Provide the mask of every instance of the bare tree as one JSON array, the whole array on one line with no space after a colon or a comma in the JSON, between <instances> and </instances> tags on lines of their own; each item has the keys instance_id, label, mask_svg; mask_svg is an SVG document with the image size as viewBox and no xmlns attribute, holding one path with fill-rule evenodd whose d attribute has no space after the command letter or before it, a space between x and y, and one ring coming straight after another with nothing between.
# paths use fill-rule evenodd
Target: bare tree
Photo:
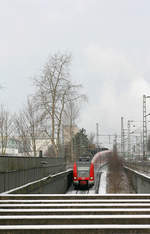
<instances>
[{"instance_id":1,"label":"bare tree","mask_svg":"<svg viewBox=\"0 0 150 234\"><path fill-rule=\"evenodd\" d=\"M27 155L30 155L30 151L34 153L34 156L38 155L37 154L37 138L40 136L41 132L41 123L43 118L40 112L36 109L34 105L33 100L28 98L27 103L27 104L24 110L20 112L18 116L16 116L16 120L15 122L18 135L22 142L23 147L23 151L26 152Z\"/></svg>"},{"instance_id":2,"label":"bare tree","mask_svg":"<svg viewBox=\"0 0 150 234\"><path fill-rule=\"evenodd\" d=\"M0 141L1 151L2 155L5 155L6 153L6 149L8 145L8 142L12 134L13 130L13 119L10 113L11 112L9 112L5 109L3 105L1 105L0 110Z\"/></svg>"},{"instance_id":3,"label":"bare tree","mask_svg":"<svg viewBox=\"0 0 150 234\"><path fill-rule=\"evenodd\" d=\"M79 109L79 104L75 102L70 100L68 103L66 103L63 115L63 134L66 130L67 131L68 139L69 142L67 143L69 144L68 147L70 146L70 149L69 154L71 159L73 160L73 144L72 140L74 135L77 133L76 130L75 122L79 116L80 108ZM67 139L64 139L64 143L66 143ZM64 133L63 136L64 137L65 137Z\"/></svg>"},{"instance_id":4,"label":"bare tree","mask_svg":"<svg viewBox=\"0 0 150 234\"><path fill-rule=\"evenodd\" d=\"M63 124L67 125L69 124L71 126L75 124L75 122L79 116L80 110L80 108L79 103L78 103L74 101L71 100L67 102L64 109L63 118Z\"/></svg>"},{"instance_id":5,"label":"bare tree","mask_svg":"<svg viewBox=\"0 0 150 234\"><path fill-rule=\"evenodd\" d=\"M96 133L91 132L88 137L89 141L90 144L94 144L95 134Z\"/></svg>"},{"instance_id":6,"label":"bare tree","mask_svg":"<svg viewBox=\"0 0 150 234\"><path fill-rule=\"evenodd\" d=\"M15 140L19 142L20 142L20 147L19 151L28 155L29 157L30 153L30 141L28 135L28 126L26 122L25 116L24 116L23 112L20 112L19 114L15 116L15 125L16 129Z\"/></svg>"},{"instance_id":7,"label":"bare tree","mask_svg":"<svg viewBox=\"0 0 150 234\"><path fill-rule=\"evenodd\" d=\"M81 95L79 95L78 91L81 86L79 85L73 85L70 80L69 67L71 63L71 56L66 54L55 54L50 57L43 70L42 75L38 79L34 79L34 83L37 89L35 96L35 101L37 105L43 112L45 116L50 122L50 128L47 132L53 146L56 157L58 154L58 147L60 143L60 136L63 117L65 106L68 102L78 100Z\"/></svg>"}]
</instances>

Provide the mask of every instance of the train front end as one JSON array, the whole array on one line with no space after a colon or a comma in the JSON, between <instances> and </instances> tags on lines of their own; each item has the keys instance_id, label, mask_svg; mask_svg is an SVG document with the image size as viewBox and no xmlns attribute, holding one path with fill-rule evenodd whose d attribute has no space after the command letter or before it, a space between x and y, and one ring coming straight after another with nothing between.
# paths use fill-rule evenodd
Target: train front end
<instances>
[{"instance_id":1,"label":"train front end","mask_svg":"<svg viewBox=\"0 0 150 234\"><path fill-rule=\"evenodd\" d=\"M85 187L90 187L94 185L94 167L93 163L89 162L88 163L86 162L87 163L80 162L76 162L74 163L73 172L73 184L75 188L83 187L87 186Z\"/></svg>"}]
</instances>

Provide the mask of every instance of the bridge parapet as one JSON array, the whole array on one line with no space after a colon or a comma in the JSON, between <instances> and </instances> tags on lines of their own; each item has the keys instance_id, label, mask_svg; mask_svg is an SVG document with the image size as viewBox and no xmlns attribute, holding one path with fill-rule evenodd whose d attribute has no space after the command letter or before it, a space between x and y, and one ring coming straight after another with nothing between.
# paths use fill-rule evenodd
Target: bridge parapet
<instances>
[{"instance_id":1,"label":"bridge parapet","mask_svg":"<svg viewBox=\"0 0 150 234\"><path fill-rule=\"evenodd\" d=\"M27 233L38 233L43 234L52 233L61 234L68 233L91 234L95 233L104 234L122 234L126 233L131 234L141 234L150 233L150 194L110 194L102 195L96 194L82 195L84 194L76 195L61 194L45 195L33 194L27 195L23 194L13 195L3 195L0 196L0 213L1 217L0 224L0 233L6 234Z\"/></svg>"},{"instance_id":2,"label":"bridge parapet","mask_svg":"<svg viewBox=\"0 0 150 234\"><path fill-rule=\"evenodd\" d=\"M131 181L133 187L136 192L136 193L141 194L139 193L143 194L147 194L150 193L150 177L145 174L142 173L134 169L128 168L129 167L124 167L127 175L129 179L129 181Z\"/></svg>"}]
</instances>

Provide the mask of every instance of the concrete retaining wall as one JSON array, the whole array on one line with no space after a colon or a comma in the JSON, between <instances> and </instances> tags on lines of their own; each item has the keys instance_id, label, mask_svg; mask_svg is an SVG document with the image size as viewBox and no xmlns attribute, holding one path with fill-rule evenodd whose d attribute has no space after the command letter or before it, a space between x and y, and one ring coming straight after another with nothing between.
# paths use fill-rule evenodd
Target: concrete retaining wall
<instances>
[{"instance_id":1,"label":"concrete retaining wall","mask_svg":"<svg viewBox=\"0 0 150 234\"><path fill-rule=\"evenodd\" d=\"M57 158L41 157L43 158L37 157L30 157L4 156L0 156L0 193L20 186L34 181L42 178L46 176L55 174L66 170L66 166L64 158Z\"/></svg>"},{"instance_id":2,"label":"concrete retaining wall","mask_svg":"<svg viewBox=\"0 0 150 234\"><path fill-rule=\"evenodd\" d=\"M138 172L127 167L124 167L129 179L131 182L133 187L136 192L136 193L149 194L150 192L150 177L149 177L145 175L141 174Z\"/></svg>"},{"instance_id":3,"label":"concrete retaining wall","mask_svg":"<svg viewBox=\"0 0 150 234\"><path fill-rule=\"evenodd\" d=\"M52 166L57 166L63 163L64 163L64 158L60 157L59 158L53 157L55 158L49 157L30 157L12 156L0 156L0 172L6 172L10 171L23 170L40 167L44 165L47 166L51 165Z\"/></svg>"},{"instance_id":4,"label":"concrete retaining wall","mask_svg":"<svg viewBox=\"0 0 150 234\"><path fill-rule=\"evenodd\" d=\"M64 194L72 183L72 174L73 174L72 170L66 170L68 171L61 172L54 175L51 175L42 179L25 185L5 192L7 194Z\"/></svg>"}]
</instances>

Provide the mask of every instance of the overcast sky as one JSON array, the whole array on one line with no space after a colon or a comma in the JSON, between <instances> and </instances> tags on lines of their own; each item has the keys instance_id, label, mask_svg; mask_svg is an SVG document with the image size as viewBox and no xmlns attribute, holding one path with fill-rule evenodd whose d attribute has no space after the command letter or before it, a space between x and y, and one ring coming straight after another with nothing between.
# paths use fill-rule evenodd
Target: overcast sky
<instances>
[{"instance_id":1,"label":"overcast sky","mask_svg":"<svg viewBox=\"0 0 150 234\"><path fill-rule=\"evenodd\" d=\"M126 120L142 120L142 98L143 94L150 95L150 0L42 0L0 0L0 84L5 87L1 92L1 103L5 104L9 110L17 112L24 104L27 96L33 92L32 81L32 77L38 75L49 55L59 51L72 53L73 59L71 67L71 74L73 82L82 84L84 88L82 92L88 96L89 102L82 107L79 124L79 128L83 127L89 132L95 132L97 121L100 126L100 133L109 134L120 133L120 119L122 115ZM150 100L146 100L150 105Z\"/></svg>"}]
</instances>

